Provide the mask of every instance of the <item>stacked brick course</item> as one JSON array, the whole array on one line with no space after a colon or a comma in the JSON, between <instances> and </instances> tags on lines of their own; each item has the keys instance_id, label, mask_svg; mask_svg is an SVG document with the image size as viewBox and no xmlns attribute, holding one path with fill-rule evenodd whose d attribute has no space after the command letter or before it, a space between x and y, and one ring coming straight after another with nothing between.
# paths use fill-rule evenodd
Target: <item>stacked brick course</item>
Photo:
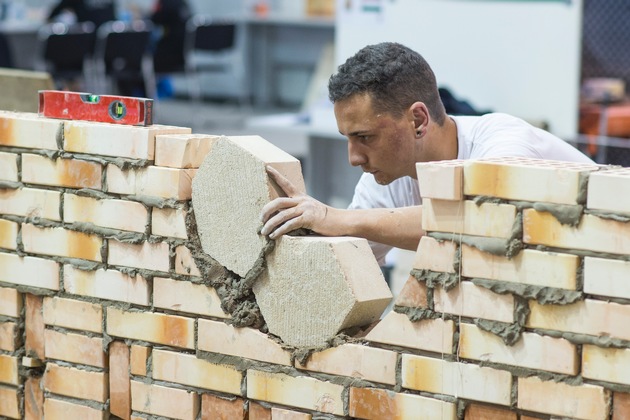
<instances>
[{"instance_id":1,"label":"stacked brick course","mask_svg":"<svg viewBox=\"0 0 630 420\"><path fill-rule=\"evenodd\" d=\"M0 113L0 417L35 419L173 418L182 419L440 418L444 419L535 418L621 419L630 417L630 335L624 321L630 314L628 208L625 194L630 188L630 176L625 170L526 160L427 163L417 167L425 202L423 223L429 233L421 240L413 271L393 310L374 326L351 337L333 337L330 347L301 358L263 329L234 326L216 291L198 268L190 227L192 179L217 137L190 133L188 128L156 126L144 128L43 119L31 114Z\"/></svg>"}]
</instances>

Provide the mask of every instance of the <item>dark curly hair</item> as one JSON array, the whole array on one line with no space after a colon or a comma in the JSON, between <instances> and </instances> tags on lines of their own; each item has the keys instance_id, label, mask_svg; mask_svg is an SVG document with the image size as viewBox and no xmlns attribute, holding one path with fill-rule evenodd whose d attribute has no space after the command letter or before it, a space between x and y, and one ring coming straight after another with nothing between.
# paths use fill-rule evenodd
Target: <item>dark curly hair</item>
<instances>
[{"instance_id":1,"label":"dark curly hair","mask_svg":"<svg viewBox=\"0 0 630 420\"><path fill-rule=\"evenodd\" d=\"M387 113L398 118L416 101L424 102L428 109L432 119L439 125L443 124L446 117L444 106L439 95L435 76L429 65L420 54L401 44L390 42L386 42L364 47L337 68L338 72L330 77L328 87L330 100L334 103L348 98L356 94L368 93L371 97L375 111Z\"/></svg>"}]
</instances>

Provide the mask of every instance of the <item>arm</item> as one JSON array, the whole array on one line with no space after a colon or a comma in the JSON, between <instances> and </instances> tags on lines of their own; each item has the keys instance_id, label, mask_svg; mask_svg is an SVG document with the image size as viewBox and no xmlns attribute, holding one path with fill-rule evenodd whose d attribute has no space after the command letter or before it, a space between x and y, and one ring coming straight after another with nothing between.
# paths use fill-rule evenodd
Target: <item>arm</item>
<instances>
[{"instance_id":1,"label":"arm","mask_svg":"<svg viewBox=\"0 0 630 420\"><path fill-rule=\"evenodd\" d=\"M300 228L306 228L325 236L354 236L404 249L416 250L420 239L423 234L421 223L422 206L405 207L394 209L337 209L324 204L298 190L284 177L272 168L268 168L268 172L274 180L288 196L275 199L263 207L261 215L264 225L261 233L274 239L279 236Z\"/></svg>"}]
</instances>

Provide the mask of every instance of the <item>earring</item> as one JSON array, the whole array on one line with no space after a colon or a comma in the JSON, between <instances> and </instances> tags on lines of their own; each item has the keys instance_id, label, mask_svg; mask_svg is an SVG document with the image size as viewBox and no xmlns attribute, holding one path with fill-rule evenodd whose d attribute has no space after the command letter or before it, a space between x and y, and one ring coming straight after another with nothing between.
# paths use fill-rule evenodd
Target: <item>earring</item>
<instances>
[{"instance_id":1,"label":"earring","mask_svg":"<svg viewBox=\"0 0 630 420\"><path fill-rule=\"evenodd\" d=\"M422 129L418 129L416 132L416 138L421 138L423 134L423 130Z\"/></svg>"}]
</instances>

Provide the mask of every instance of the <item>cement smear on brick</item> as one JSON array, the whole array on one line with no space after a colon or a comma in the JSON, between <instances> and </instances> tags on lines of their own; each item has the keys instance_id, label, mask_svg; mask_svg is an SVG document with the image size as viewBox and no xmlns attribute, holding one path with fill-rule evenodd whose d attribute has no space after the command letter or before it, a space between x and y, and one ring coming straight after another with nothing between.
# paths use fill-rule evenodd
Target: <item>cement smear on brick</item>
<instances>
[{"instance_id":1,"label":"cement smear on brick","mask_svg":"<svg viewBox=\"0 0 630 420\"><path fill-rule=\"evenodd\" d=\"M567 225L575 228L580 222L585 208L581 205L565 205L545 203L534 203L533 208L537 211L550 213L563 225Z\"/></svg>"}]
</instances>

